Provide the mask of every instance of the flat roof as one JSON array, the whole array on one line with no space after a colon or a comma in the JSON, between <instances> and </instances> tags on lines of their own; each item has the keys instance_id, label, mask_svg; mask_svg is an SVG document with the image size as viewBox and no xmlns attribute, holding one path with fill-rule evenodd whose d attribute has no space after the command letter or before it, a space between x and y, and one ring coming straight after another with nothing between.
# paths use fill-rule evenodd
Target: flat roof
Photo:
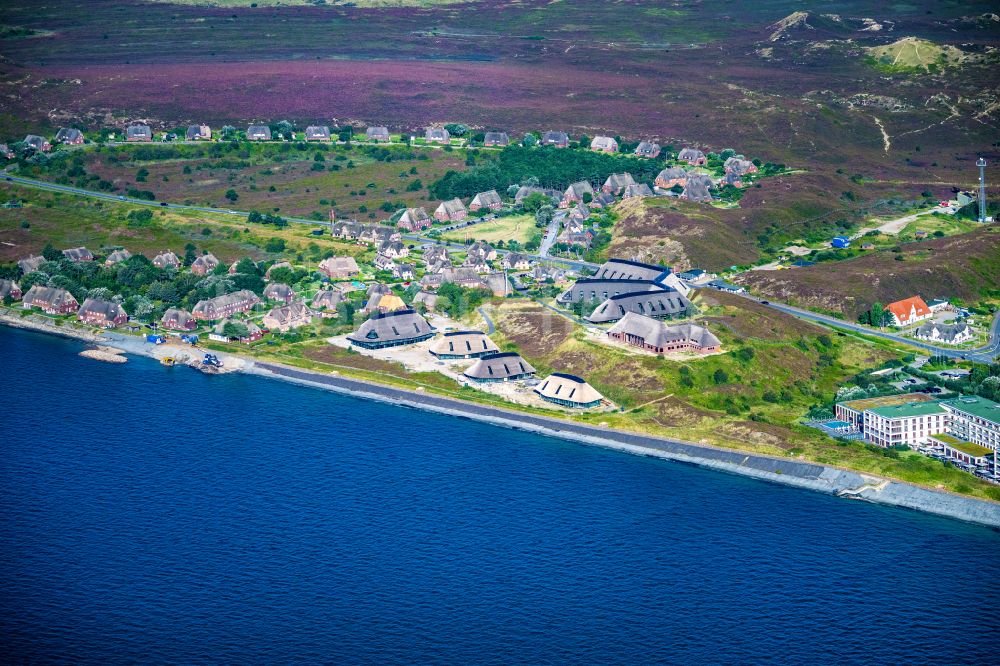
<instances>
[{"instance_id":1,"label":"flat roof","mask_svg":"<svg viewBox=\"0 0 1000 666\"><path fill-rule=\"evenodd\" d=\"M945 435L935 435L931 438L939 441L949 447L975 457L991 456L994 453L992 449L973 443L964 441Z\"/></svg>"},{"instance_id":2,"label":"flat roof","mask_svg":"<svg viewBox=\"0 0 1000 666\"><path fill-rule=\"evenodd\" d=\"M944 408L937 402L914 402L910 403L872 408L868 408L870 412L886 418L900 418L929 415L944 413Z\"/></svg>"},{"instance_id":3,"label":"flat roof","mask_svg":"<svg viewBox=\"0 0 1000 666\"><path fill-rule=\"evenodd\" d=\"M846 401L840 404L859 411L880 407L919 402L928 402L934 400L928 394L918 393L903 394L859 399Z\"/></svg>"},{"instance_id":4,"label":"flat roof","mask_svg":"<svg viewBox=\"0 0 1000 666\"><path fill-rule=\"evenodd\" d=\"M974 396L968 396L944 401L942 403L952 408L992 422L996 424L1000 424L1000 404L982 397Z\"/></svg>"}]
</instances>

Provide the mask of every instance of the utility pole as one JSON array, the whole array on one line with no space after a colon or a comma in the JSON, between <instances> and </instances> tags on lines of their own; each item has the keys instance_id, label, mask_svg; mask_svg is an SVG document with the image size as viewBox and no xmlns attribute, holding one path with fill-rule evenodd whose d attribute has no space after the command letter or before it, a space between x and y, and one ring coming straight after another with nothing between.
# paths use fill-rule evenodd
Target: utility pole
<instances>
[{"instance_id":1,"label":"utility pole","mask_svg":"<svg viewBox=\"0 0 1000 666\"><path fill-rule=\"evenodd\" d=\"M985 179L985 172L986 160L980 156L976 163L979 168L979 223L985 223L987 219L986 208Z\"/></svg>"}]
</instances>

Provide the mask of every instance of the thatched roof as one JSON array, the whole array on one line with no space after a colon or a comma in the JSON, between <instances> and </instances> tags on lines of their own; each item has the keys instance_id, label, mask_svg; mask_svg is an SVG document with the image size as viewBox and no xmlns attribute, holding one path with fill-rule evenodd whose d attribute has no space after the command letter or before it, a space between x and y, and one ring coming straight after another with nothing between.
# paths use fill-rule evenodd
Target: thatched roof
<instances>
[{"instance_id":1,"label":"thatched roof","mask_svg":"<svg viewBox=\"0 0 1000 666\"><path fill-rule=\"evenodd\" d=\"M462 331L448 332L436 341L429 351L436 356L461 356L466 357L496 353L500 351L499 347L482 331Z\"/></svg>"},{"instance_id":2,"label":"thatched roof","mask_svg":"<svg viewBox=\"0 0 1000 666\"><path fill-rule=\"evenodd\" d=\"M516 352L507 352L481 357L464 373L466 377L476 380L499 380L520 378L534 373L535 369Z\"/></svg>"},{"instance_id":3,"label":"thatched roof","mask_svg":"<svg viewBox=\"0 0 1000 666\"><path fill-rule=\"evenodd\" d=\"M542 383L533 390L543 398L552 401L563 401L583 405L587 405L602 400L603 396L581 378L573 375L556 372L545 378Z\"/></svg>"},{"instance_id":4,"label":"thatched roof","mask_svg":"<svg viewBox=\"0 0 1000 666\"><path fill-rule=\"evenodd\" d=\"M346 338L353 343L366 347L389 346L416 342L433 336L434 330L424 318L411 309L407 309L394 312L376 314L362 324L357 330Z\"/></svg>"}]
</instances>

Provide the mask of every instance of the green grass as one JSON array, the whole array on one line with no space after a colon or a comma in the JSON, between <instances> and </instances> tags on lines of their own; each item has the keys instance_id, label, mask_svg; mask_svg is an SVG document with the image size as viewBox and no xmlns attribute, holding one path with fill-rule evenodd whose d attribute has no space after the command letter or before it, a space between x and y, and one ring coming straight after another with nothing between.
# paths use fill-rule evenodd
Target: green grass
<instances>
[{"instance_id":1,"label":"green grass","mask_svg":"<svg viewBox=\"0 0 1000 666\"><path fill-rule=\"evenodd\" d=\"M515 240L522 244L527 243L538 230L535 224L534 216L525 214L499 218L488 222L479 223L472 226L441 234L441 238L455 242L463 242L468 238L494 243L500 240L506 241Z\"/></svg>"}]
</instances>

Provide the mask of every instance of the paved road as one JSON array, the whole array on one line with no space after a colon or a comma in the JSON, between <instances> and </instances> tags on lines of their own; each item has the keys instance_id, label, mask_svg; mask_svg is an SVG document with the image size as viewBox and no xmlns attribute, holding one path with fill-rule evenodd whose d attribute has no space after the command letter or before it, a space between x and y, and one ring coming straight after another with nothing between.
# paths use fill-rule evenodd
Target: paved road
<instances>
[{"instance_id":1,"label":"paved road","mask_svg":"<svg viewBox=\"0 0 1000 666\"><path fill-rule=\"evenodd\" d=\"M941 355L953 358L964 358L988 364L1000 355L1000 311L996 314L991 325L989 343L981 347L973 349L962 349L939 347L925 342L884 331L875 330L861 325L806 310L785 304L768 301L767 306L806 320L850 330L867 335L875 336L922 349L933 355ZM754 296L745 295L752 300L757 300Z\"/></svg>"},{"instance_id":2,"label":"paved road","mask_svg":"<svg viewBox=\"0 0 1000 666\"><path fill-rule=\"evenodd\" d=\"M548 225L545 235L540 245L539 252L539 257L548 257L548 251L554 243L557 237L558 233L563 221L569 213L564 210L560 211L556 211L552 219Z\"/></svg>"},{"instance_id":3,"label":"paved road","mask_svg":"<svg viewBox=\"0 0 1000 666\"><path fill-rule=\"evenodd\" d=\"M495 326L492 320L486 312L483 307L478 307L477 312L481 315L485 322L487 326L487 335L492 335L495 331Z\"/></svg>"}]
</instances>

